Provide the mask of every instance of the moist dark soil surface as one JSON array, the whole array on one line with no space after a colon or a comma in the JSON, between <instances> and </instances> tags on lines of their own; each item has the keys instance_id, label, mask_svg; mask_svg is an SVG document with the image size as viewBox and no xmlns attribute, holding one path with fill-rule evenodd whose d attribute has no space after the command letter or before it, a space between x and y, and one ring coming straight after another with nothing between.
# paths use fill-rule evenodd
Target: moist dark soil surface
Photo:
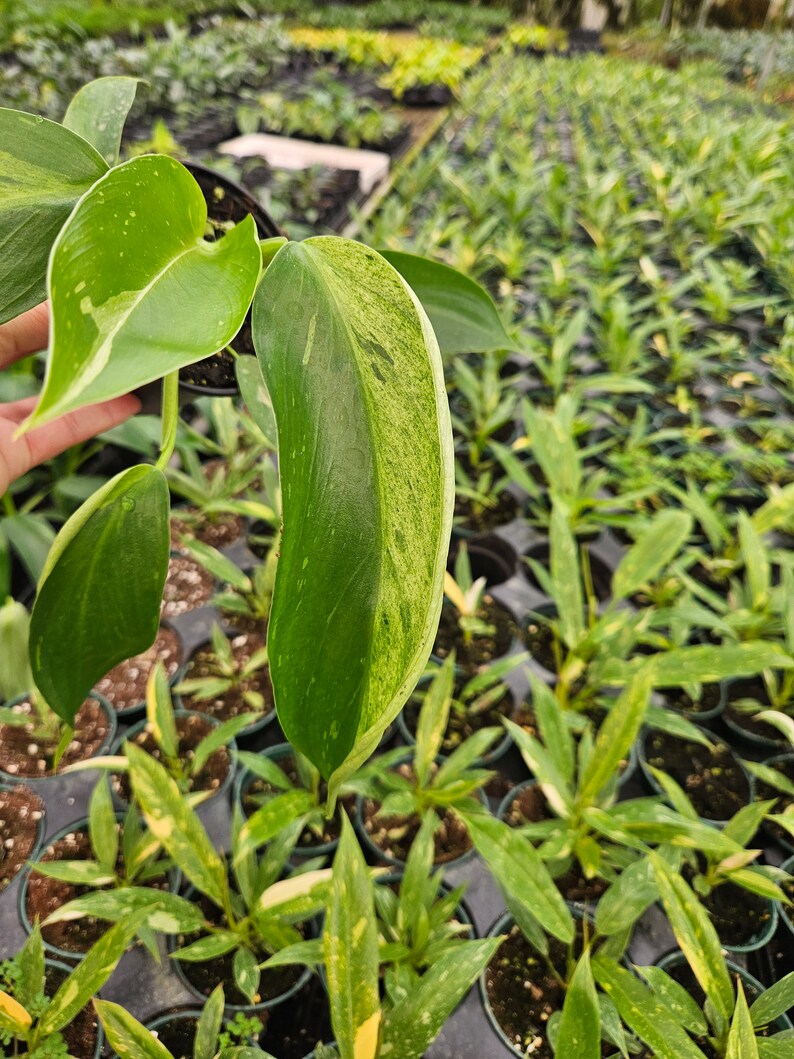
<instances>
[{"instance_id":1,"label":"moist dark soil surface","mask_svg":"<svg viewBox=\"0 0 794 1059\"><path fill-rule=\"evenodd\" d=\"M179 759L186 763L191 762L195 755L195 750L206 736L210 734L214 726L205 716L195 714L184 715L176 714L175 720L179 742ZM191 779L184 794L193 791L217 791L226 779L232 766L230 753L225 746L214 752L197 775ZM146 726L130 737L131 742L140 747L158 761L163 762L163 755L151 731ZM112 775L112 784L115 793L127 803L130 797L130 786L127 772Z\"/></svg>"},{"instance_id":2,"label":"moist dark soil surface","mask_svg":"<svg viewBox=\"0 0 794 1059\"><path fill-rule=\"evenodd\" d=\"M772 915L769 902L763 898L729 882L714 889L708 896L701 899L710 916L722 944L730 946L741 946L752 942L766 930ZM691 876L691 872L683 872L685 877Z\"/></svg>"},{"instance_id":3,"label":"moist dark soil surface","mask_svg":"<svg viewBox=\"0 0 794 1059\"><path fill-rule=\"evenodd\" d=\"M197 1017L175 1012L173 1017L152 1031L157 1038L167 1049L175 1059L192 1059L196 1031L198 1023Z\"/></svg>"},{"instance_id":4,"label":"moist dark soil surface","mask_svg":"<svg viewBox=\"0 0 794 1059\"><path fill-rule=\"evenodd\" d=\"M39 778L53 774L53 762L58 740L34 741L31 726L17 727L0 725L0 767L12 775L27 778ZM75 717L74 737L62 757L59 766L60 770L76 762L95 756L107 741L110 733L110 723L105 710L96 699L88 698ZM30 702L24 701L13 708L17 712L28 714L32 709Z\"/></svg>"},{"instance_id":5,"label":"moist dark soil surface","mask_svg":"<svg viewBox=\"0 0 794 1059\"><path fill-rule=\"evenodd\" d=\"M274 1006L259 1015L264 1024L264 1030L260 1037L260 1046L281 1059L304 1059L320 1042L331 1040L333 1035L329 1017L328 1000L319 978L313 977L287 1002Z\"/></svg>"},{"instance_id":6,"label":"moist dark soil surface","mask_svg":"<svg viewBox=\"0 0 794 1059\"><path fill-rule=\"evenodd\" d=\"M701 817L716 821L728 820L749 801L750 793L749 781L733 752L717 740L712 750L697 743L685 741L660 732L649 732L644 741L646 757L649 764L669 774L683 787Z\"/></svg>"},{"instance_id":7,"label":"moist dark soil surface","mask_svg":"<svg viewBox=\"0 0 794 1059\"><path fill-rule=\"evenodd\" d=\"M466 644L458 625L457 612L450 604L445 604L442 611L439 627L432 652L439 658L446 658L454 647L456 654L456 663L467 671L469 676L473 675L472 670L506 654L519 631L509 611L487 594L483 597L481 609L476 616L495 628L495 632L491 635L473 637L471 644Z\"/></svg>"},{"instance_id":8,"label":"moist dark soil surface","mask_svg":"<svg viewBox=\"0 0 794 1059\"><path fill-rule=\"evenodd\" d=\"M167 618L173 618L209 603L213 595L214 583L212 575L193 559L187 556L171 556L161 607L161 614Z\"/></svg>"},{"instance_id":9,"label":"moist dark soil surface","mask_svg":"<svg viewBox=\"0 0 794 1059\"><path fill-rule=\"evenodd\" d=\"M88 1003L61 1032L68 1047L68 1054L76 1059L92 1059L96 1050L98 1039L98 1022L92 1005ZM46 995L51 998L66 978L66 973L60 969L47 966L45 972Z\"/></svg>"},{"instance_id":10,"label":"moist dark soil surface","mask_svg":"<svg viewBox=\"0 0 794 1059\"><path fill-rule=\"evenodd\" d=\"M474 510L472 503L468 498L457 496L455 503L455 523L466 527L479 533L503 526L512 521L519 513L518 500L510 493L506 491L500 493L494 506L482 509Z\"/></svg>"},{"instance_id":11,"label":"moist dark soil surface","mask_svg":"<svg viewBox=\"0 0 794 1059\"><path fill-rule=\"evenodd\" d=\"M267 668L265 666L222 695L203 700L191 695L184 695L182 699L185 709L207 714L221 722L244 713L258 713L244 699L244 692L257 692L264 698L264 715L271 713L274 708L273 690ZM230 639L236 669L240 670L265 643L264 637L250 632L242 632ZM186 679L217 676L215 667L216 655L209 644L197 649L189 660L185 675Z\"/></svg>"},{"instance_id":12,"label":"moist dark soil surface","mask_svg":"<svg viewBox=\"0 0 794 1059\"><path fill-rule=\"evenodd\" d=\"M171 519L171 532L172 546L178 549L182 537L194 538L213 547L221 549L230 545L242 537L245 531L245 521L242 516L230 513L221 513L212 517L200 516L189 509L185 509L185 518L175 515Z\"/></svg>"},{"instance_id":13,"label":"moist dark soil surface","mask_svg":"<svg viewBox=\"0 0 794 1059\"><path fill-rule=\"evenodd\" d=\"M695 715L699 713L704 713L712 710L719 706L721 695L721 689L719 684L712 683L702 685L700 694L695 700L682 688L669 687L656 689L663 698L666 706L680 713Z\"/></svg>"},{"instance_id":14,"label":"moist dark soil surface","mask_svg":"<svg viewBox=\"0 0 794 1059\"><path fill-rule=\"evenodd\" d=\"M234 952L201 963L181 962L180 967L185 977L198 992L208 997L219 983L223 983L226 1003L237 1006L253 1007L252 1003L236 988L233 970ZM281 996L295 985L303 972L303 968L295 966L262 971L257 1003ZM222 928L226 926L226 919L218 909L204 897L189 891L186 896L200 906L207 921ZM178 935L176 948L182 948L197 940L201 934ZM264 961L270 954L263 949L257 955L260 963Z\"/></svg>"},{"instance_id":15,"label":"moist dark soil surface","mask_svg":"<svg viewBox=\"0 0 794 1059\"><path fill-rule=\"evenodd\" d=\"M519 1052L525 1051L533 1059L554 1059L554 1053L546 1037L546 1029L549 1019L554 1012L561 1011L565 997L565 991L544 960L514 925L487 967L485 978L487 994L495 1017L507 1037ZM565 974L568 949L552 937L550 941L550 961L558 973ZM614 1049L603 1047L602 1056L611 1055Z\"/></svg>"},{"instance_id":16,"label":"moist dark soil surface","mask_svg":"<svg viewBox=\"0 0 794 1059\"><path fill-rule=\"evenodd\" d=\"M537 823L555 818L550 810L544 794L538 785L533 784L523 788L513 800L504 814L505 822L512 827L519 827L526 823ZM591 903L597 901L607 888L608 884L604 879L586 879L575 861L566 872L555 878L555 882L565 899L570 902Z\"/></svg>"},{"instance_id":17,"label":"moist dark soil surface","mask_svg":"<svg viewBox=\"0 0 794 1059\"><path fill-rule=\"evenodd\" d=\"M486 727L496 727L502 730L502 717L512 717L516 703L511 692L507 691L501 699L487 710L477 713L469 711L459 711L454 708L450 710L449 719L441 744L441 753L450 754L465 742L475 732ZM421 703L411 698L404 708L404 719L408 729L415 738L417 730ZM462 681L458 680L455 695L459 692ZM493 745L492 750L500 744L498 739Z\"/></svg>"},{"instance_id":18,"label":"moist dark soil surface","mask_svg":"<svg viewBox=\"0 0 794 1059\"><path fill-rule=\"evenodd\" d=\"M161 626L154 642L148 650L118 665L97 683L96 688L111 704L118 711L129 709L145 702L147 682L152 669L158 661L162 662L168 679L173 678L183 661L183 649L181 640L175 631L165 626Z\"/></svg>"},{"instance_id":19,"label":"moist dark soil surface","mask_svg":"<svg viewBox=\"0 0 794 1059\"><path fill-rule=\"evenodd\" d=\"M365 800L363 806L363 824L371 840L376 846L396 859L404 862L422 824L419 815L399 815L379 816L378 803L371 800ZM472 844L464 824L452 811L447 810L441 818L434 836L435 852L434 865L448 863L460 857L471 849ZM414 775L409 764L398 765L395 771L409 779Z\"/></svg>"},{"instance_id":20,"label":"moist dark soil surface","mask_svg":"<svg viewBox=\"0 0 794 1059\"><path fill-rule=\"evenodd\" d=\"M42 922L55 911L70 901L84 894L94 892L95 887L77 886L41 875L32 870L24 903L29 922L33 923L36 917ZM79 919L41 926L42 936L46 942L68 952L84 953L108 931L107 921L86 916ZM40 859L45 862L65 860L88 860L93 858L88 831L76 829L49 846ZM167 890L169 885L164 875L145 884L157 889ZM123 855L120 847L116 865L117 872L123 871Z\"/></svg>"},{"instance_id":21,"label":"moist dark soil surface","mask_svg":"<svg viewBox=\"0 0 794 1059\"><path fill-rule=\"evenodd\" d=\"M550 626L536 618L530 616L522 631L522 639L532 658L540 665L551 672L556 672L557 662L554 651L555 636Z\"/></svg>"},{"instance_id":22,"label":"moist dark soil surface","mask_svg":"<svg viewBox=\"0 0 794 1059\"><path fill-rule=\"evenodd\" d=\"M321 823L321 828L306 828L302 831L297 843L297 848L309 851L317 847L338 840L341 829L341 820L338 810L333 819L329 820L323 817ZM249 817L266 802L281 792L263 778L255 777L245 788L242 794L242 805L245 816ZM275 761L278 766L290 780L295 787L301 786L294 760L290 755ZM347 796L340 799L339 803L347 812L350 818L355 814L355 796ZM324 801L327 795L327 784L321 780L319 791L319 800Z\"/></svg>"},{"instance_id":23,"label":"moist dark soil surface","mask_svg":"<svg viewBox=\"0 0 794 1059\"><path fill-rule=\"evenodd\" d=\"M44 812L44 803L40 797L28 787L20 785L9 789L0 790L0 893L6 888L31 856L34 850Z\"/></svg>"}]
</instances>

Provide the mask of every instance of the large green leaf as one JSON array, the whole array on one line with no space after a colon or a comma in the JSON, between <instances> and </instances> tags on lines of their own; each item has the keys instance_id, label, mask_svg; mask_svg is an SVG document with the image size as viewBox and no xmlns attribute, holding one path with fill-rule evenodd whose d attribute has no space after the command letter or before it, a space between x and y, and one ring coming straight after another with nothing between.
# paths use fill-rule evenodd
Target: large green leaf
<instances>
[{"instance_id":1,"label":"large green leaf","mask_svg":"<svg viewBox=\"0 0 794 1059\"><path fill-rule=\"evenodd\" d=\"M713 683L736 676L754 675L768 668L792 668L794 660L777 644L760 641L750 641L736 644L712 645L706 644L677 648L655 655L650 663L645 663L652 675L655 686L670 686L689 683Z\"/></svg>"},{"instance_id":2,"label":"large green leaf","mask_svg":"<svg viewBox=\"0 0 794 1059\"><path fill-rule=\"evenodd\" d=\"M78 200L108 169L107 164L96 150L82 138L59 124L23 112L0 108L0 323L5 322L42 301L45 297L47 264L52 245Z\"/></svg>"},{"instance_id":3,"label":"large green leaf","mask_svg":"<svg viewBox=\"0 0 794 1059\"><path fill-rule=\"evenodd\" d=\"M447 265L405 252L383 251L382 255L405 279L419 299L431 322L443 354L483 352L512 348L512 343L504 328L493 300L479 284Z\"/></svg>"},{"instance_id":4,"label":"large green leaf","mask_svg":"<svg viewBox=\"0 0 794 1059\"><path fill-rule=\"evenodd\" d=\"M249 216L215 243L203 240L208 209L198 184L181 164L164 156L150 155L132 160L109 171L81 200L53 245L48 277L52 316L48 365L41 400L27 425L44 423L68 411L122 394L225 348L239 330L252 299L261 264L254 220Z\"/></svg>"},{"instance_id":5,"label":"large green leaf","mask_svg":"<svg viewBox=\"0 0 794 1059\"><path fill-rule=\"evenodd\" d=\"M324 931L325 957L332 1024L341 1059L376 1059L381 1013L378 986L378 937L374 904L373 883L362 853L347 817L343 813L341 837L334 861L332 883Z\"/></svg>"},{"instance_id":6,"label":"large green leaf","mask_svg":"<svg viewBox=\"0 0 794 1059\"><path fill-rule=\"evenodd\" d=\"M422 976L415 987L389 1010L384 1020L383 1041L379 1054L384 1059L388 1056L401 1059L423 1059L428 1048L465 994L497 951L504 939L497 937L466 942L441 956Z\"/></svg>"},{"instance_id":7,"label":"large green leaf","mask_svg":"<svg viewBox=\"0 0 794 1059\"><path fill-rule=\"evenodd\" d=\"M580 778L577 800L580 805L595 804L600 793L615 775L621 761L627 757L643 723L650 694L651 686L648 674L641 672L626 688L612 707L601 725L592 751L588 757Z\"/></svg>"},{"instance_id":8,"label":"large green leaf","mask_svg":"<svg viewBox=\"0 0 794 1059\"><path fill-rule=\"evenodd\" d=\"M438 622L453 503L453 448L441 360L434 334L420 305L399 275L377 253L351 241L325 237L283 247L268 267L254 302L254 341L277 419L283 500L283 532L269 627L270 664L279 719L288 737L330 780L330 797L372 751L408 696L427 660Z\"/></svg>"},{"instance_id":9,"label":"large green leaf","mask_svg":"<svg viewBox=\"0 0 794 1059\"><path fill-rule=\"evenodd\" d=\"M561 1056L575 1056L579 1059L601 1059L601 1022L599 1004L590 963L589 951L585 950L579 960L569 984L565 997L555 1050Z\"/></svg>"},{"instance_id":10,"label":"large green leaf","mask_svg":"<svg viewBox=\"0 0 794 1059\"><path fill-rule=\"evenodd\" d=\"M63 125L90 143L111 167L117 163L123 127L135 98L138 82L137 78L122 76L107 76L92 81L82 87L71 100L63 120Z\"/></svg>"},{"instance_id":11,"label":"large green leaf","mask_svg":"<svg viewBox=\"0 0 794 1059\"><path fill-rule=\"evenodd\" d=\"M70 725L92 686L116 664L149 648L156 635L169 554L169 491L163 474L151 466L138 466L121 473L90 499L62 528L48 558L31 619L30 654L34 680L51 708Z\"/></svg>"}]
</instances>

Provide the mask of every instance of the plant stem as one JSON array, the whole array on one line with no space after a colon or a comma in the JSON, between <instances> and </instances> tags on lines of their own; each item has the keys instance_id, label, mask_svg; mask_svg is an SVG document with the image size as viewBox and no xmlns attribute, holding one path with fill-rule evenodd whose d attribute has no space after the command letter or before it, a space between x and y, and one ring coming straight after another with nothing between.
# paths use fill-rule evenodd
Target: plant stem
<instances>
[{"instance_id":1,"label":"plant stem","mask_svg":"<svg viewBox=\"0 0 794 1059\"><path fill-rule=\"evenodd\" d=\"M179 378L178 371L174 371L165 376L163 380L162 399L162 430L160 455L156 465L157 469L163 471L167 465L173 453L176 442L178 419L178 394Z\"/></svg>"}]
</instances>

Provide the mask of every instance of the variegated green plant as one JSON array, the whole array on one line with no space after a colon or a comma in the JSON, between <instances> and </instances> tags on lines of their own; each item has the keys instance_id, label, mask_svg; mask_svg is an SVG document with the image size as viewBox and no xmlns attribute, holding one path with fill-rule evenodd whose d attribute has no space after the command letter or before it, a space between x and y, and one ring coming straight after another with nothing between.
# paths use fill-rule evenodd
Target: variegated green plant
<instances>
[{"instance_id":1,"label":"variegated green plant","mask_svg":"<svg viewBox=\"0 0 794 1059\"><path fill-rule=\"evenodd\" d=\"M141 917L135 915L111 928L89 951L79 965L67 975L54 990L48 984L48 972L40 930L36 924L21 950L13 959L0 963L0 1046L11 1055L25 1055L32 1059L46 1059L55 1055L67 1055L68 1049L62 1034L102 987L115 968L119 959L140 927Z\"/></svg>"},{"instance_id":2,"label":"variegated green plant","mask_svg":"<svg viewBox=\"0 0 794 1059\"><path fill-rule=\"evenodd\" d=\"M286 734L329 781L332 802L341 784L370 754L410 693L428 658L439 614L453 501L453 450L439 345L453 351L470 325L484 346L505 347L505 332L487 294L449 269L402 254L393 263L360 243L329 237L290 243L281 237L259 242L252 216L222 232L210 223L201 189L184 166L166 155L144 155L116 165L118 142L133 92L129 80L107 79L83 91L62 125L13 110L0 109L0 227L13 234L0 245L0 322L49 297L52 318L46 375L40 400L21 431L162 378L162 448L155 466L132 467L104 486L63 526L41 575L31 628L31 662L36 685L68 726L93 683L119 662L148 648L155 638L169 555L167 468L177 441L178 370L229 347L253 304L253 337L261 373L240 363L242 389L255 403L267 389L267 430L277 427L283 527L269 626L269 655L278 714ZM415 277L435 322L435 329L401 271Z\"/></svg>"},{"instance_id":3,"label":"variegated green plant","mask_svg":"<svg viewBox=\"0 0 794 1059\"><path fill-rule=\"evenodd\" d=\"M261 971L269 957L304 940L299 926L308 924L324 908L331 871L319 870L286 877L287 862L300 832L300 822L290 822L277 833L261 858L240 845L241 818L235 813L229 862L217 851L194 811L187 805L176 783L156 760L132 744L126 748L133 791L151 833L161 844L196 892L204 897L217 911L205 918L196 902L184 901L196 913L190 925L178 925L171 932L186 936L172 957L184 962L201 962L233 953L233 986L252 1003L259 995Z\"/></svg>"},{"instance_id":4,"label":"variegated green plant","mask_svg":"<svg viewBox=\"0 0 794 1059\"><path fill-rule=\"evenodd\" d=\"M224 987L219 984L208 998L196 1022L191 1059L274 1059L271 1055L240 1036L241 1032L250 1037L252 1029L258 1034L263 1027L259 1019L240 1019L239 1013L231 1023L224 1024ZM121 1005L95 998L94 1007L109 1044L119 1059L176 1059L156 1034L145 1027Z\"/></svg>"}]
</instances>

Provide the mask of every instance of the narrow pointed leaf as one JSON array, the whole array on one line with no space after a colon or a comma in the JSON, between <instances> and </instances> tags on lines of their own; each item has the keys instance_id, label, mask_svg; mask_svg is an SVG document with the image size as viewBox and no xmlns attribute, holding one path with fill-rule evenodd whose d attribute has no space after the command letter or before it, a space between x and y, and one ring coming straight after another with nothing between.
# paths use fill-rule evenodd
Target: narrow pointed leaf
<instances>
[{"instance_id":1,"label":"narrow pointed leaf","mask_svg":"<svg viewBox=\"0 0 794 1059\"><path fill-rule=\"evenodd\" d=\"M224 991L222 983L216 987L205 1004L197 1024L193 1052L193 1059L213 1059L218 1049L218 1036L222 1027L224 1008Z\"/></svg>"},{"instance_id":2,"label":"narrow pointed leaf","mask_svg":"<svg viewBox=\"0 0 794 1059\"><path fill-rule=\"evenodd\" d=\"M667 565L676 555L687 539L692 528L692 517L682 510L670 509L656 515L623 558L615 572L612 582L612 591L615 599L625 599L644 585L651 582L661 574Z\"/></svg>"},{"instance_id":3,"label":"narrow pointed leaf","mask_svg":"<svg viewBox=\"0 0 794 1059\"><path fill-rule=\"evenodd\" d=\"M407 698L426 663L438 623L453 503L453 457L451 432L440 354L428 320L408 286L383 258L359 244L336 238L317 238L283 247L268 267L254 302L254 342L277 419L283 503L283 532L269 627L270 664L279 719L288 737L330 781L331 802L342 780L366 759Z\"/></svg>"},{"instance_id":4,"label":"narrow pointed leaf","mask_svg":"<svg viewBox=\"0 0 794 1059\"><path fill-rule=\"evenodd\" d=\"M767 989L752 1003L750 1010L750 1015L754 1026L761 1027L768 1025L794 1006L794 972L790 972Z\"/></svg>"},{"instance_id":5,"label":"narrow pointed leaf","mask_svg":"<svg viewBox=\"0 0 794 1059\"><path fill-rule=\"evenodd\" d=\"M214 243L203 240L207 213L205 201L197 183L185 168L173 159L149 154L112 169L83 196L54 244L48 273L52 318L47 370L41 399L27 426L42 424L66 412L125 393L221 350L233 339L244 319L258 279L261 259L253 219L248 217Z\"/></svg>"},{"instance_id":6,"label":"narrow pointed leaf","mask_svg":"<svg viewBox=\"0 0 794 1059\"><path fill-rule=\"evenodd\" d=\"M566 993L554 1052L562 1056L577 1056L577 1059L601 1059L601 1026L600 1011L588 953L586 949L577 963Z\"/></svg>"},{"instance_id":7,"label":"narrow pointed leaf","mask_svg":"<svg viewBox=\"0 0 794 1059\"><path fill-rule=\"evenodd\" d=\"M123 472L96 494L64 525L57 537L44 572L31 618L30 655L35 683L53 710L70 726L91 687L118 663L147 649L155 639L169 555L169 494L164 475L154 467L138 466Z\"/></svg>"},{"instance_id":8,"label":"narrow pointed leaf","mask_svg":"<svg viewBox=\"0 0 794 1059\"><path fill-rule=\"evenodd\" d=\"M737 983L737 996L735 1009L727 1041L726 1059L760 1059L754 1031L741 979Z\"/></svg>"},{"instance_id":9,"label":"narrow pointed leaf","mask_svg":"<svg viewBox=\"0 0 794 1059\"><path fill-rule=\"evenodd\" d=\"M98 152L82 138L60 124L15 110L0 108L0 325L44 300L46 293L47 264L52 245L78 200L109 168Z\"/></svg>"},{"instance_id":10,"label":"narrow pointed leaf","mask_svg":"<svg viewBox=\"0 0 794 1059\"><path fill-rule=\"evenodd\" d=\"M620 762L627 758L644 720L652 685L647 674L641 672L625 689L609 711L598 732L593 749L581 774L578 795L579 804L585 805L595 802L599 793L616 773Z\"/></svg>"}]
</instances>

